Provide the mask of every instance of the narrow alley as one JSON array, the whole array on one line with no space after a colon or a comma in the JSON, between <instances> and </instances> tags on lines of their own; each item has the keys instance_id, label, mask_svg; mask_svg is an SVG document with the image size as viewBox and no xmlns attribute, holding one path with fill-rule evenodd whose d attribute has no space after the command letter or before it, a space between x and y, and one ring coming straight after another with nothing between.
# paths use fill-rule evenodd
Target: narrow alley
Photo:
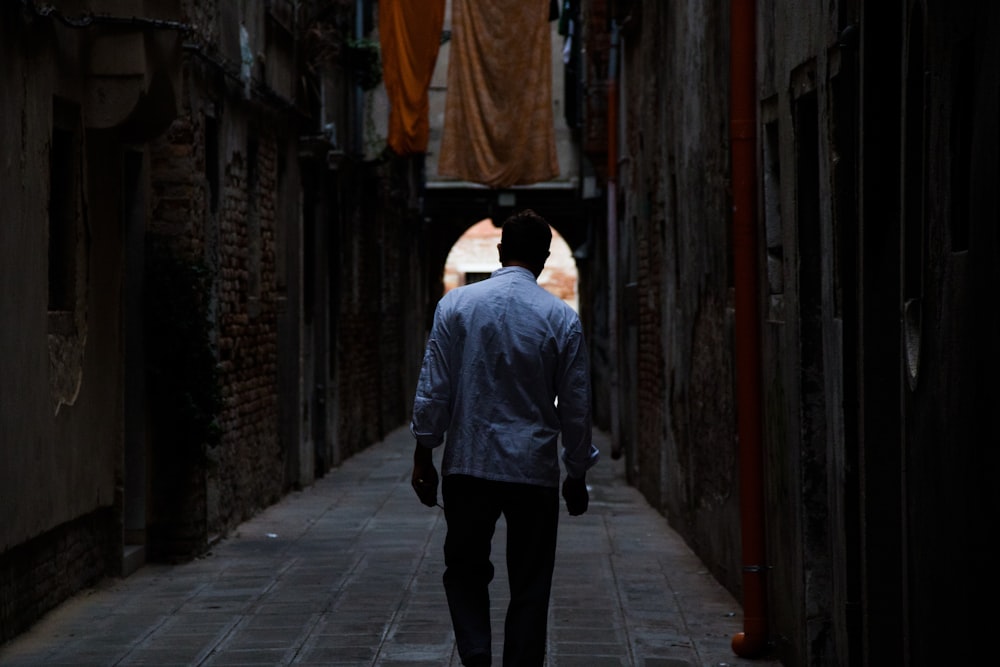
<instances>
[{"instance_id":1,"label":"narrow alley","mask_svg":"<svg viewBox=\"0 0 1000 667\"><path fill-rule=\"evenodd\" d=\"M245 523L202 558L180 565L151 564L126 579L109 579L98 588L85 590L46 616L29 631L0 648L0 663L6 666L209 665L399 665L436 667L459 665L441 581L444 514L419 505L409 485L411 442L408 430L399 428L304 491L293 493ZM588 513L576 519L562 514L549 634L548 665L669 667L780 664L766 660L742 661L730 651L730 638L742 628L740 605L709 574L679 536L623 477L623 462L611 460L607 435L596 433L603 460L591 471L592 499ZM497 576L492 585L495 663L499 664L505 587L502 520L494 544Z\"/></svg>"},{"instance_id":2,"label":"narrow alley","mask_svg":"<svg viewBox=\"0 0 1000 667\"><path fill-rule=\"evenodd\" d=\"M456 665L454 641L442 586L444 517L418 503L408 482L416 389L437 306L450 290L483 280L501 263L496 239L504 220L530 209L546 220L555 239L538 282L576 310L586 358L592 427L602 433L590 512L576 519L563 510L548 647L549 665L665 667L780 664L784 667L933 667L997 663L989 638L992 615L982 613L982 590L995 576L991 527L1000 515L999 471L1000 341L1000 2L939 0L702 0L7 0L0 3L0 590L0 665ZM499 640L505 582L498 548L494 637ZM487 249L487 260L464 253L466 238Z\"/></svg>"}]
</instances>

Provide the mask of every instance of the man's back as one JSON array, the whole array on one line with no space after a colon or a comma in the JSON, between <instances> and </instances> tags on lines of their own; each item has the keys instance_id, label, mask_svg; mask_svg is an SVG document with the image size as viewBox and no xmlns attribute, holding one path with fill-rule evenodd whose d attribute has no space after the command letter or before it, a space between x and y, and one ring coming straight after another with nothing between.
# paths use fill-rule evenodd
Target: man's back
<instances>
[{"instance_id":1,"label":"man's back","mask_svg":"<svg viewBox=\"0 0 1000 667\"><path fill-rule=\"evenodd\" d=\"M490 279L448 292L438 305L425 364L432 363L437 380L431 383L450 398L446 411L450 425L442 426L434 416L444 417L443 406L423 403L422 396L437 404L434 386L419 385L414 420L415 425L435 423L426 435L447 429L448 443L442 464L445 474L458 473L482 478L557 487L559 478L557 442L560 431L568 426L570 439L577 440L584 438L573 425L585 423L587 446L590 432L588 368L579 318L568 305L539 286L529 270L514 266L499 269ZM424 415L422 407L433 408Z\"/></svg>"}]
</instances>

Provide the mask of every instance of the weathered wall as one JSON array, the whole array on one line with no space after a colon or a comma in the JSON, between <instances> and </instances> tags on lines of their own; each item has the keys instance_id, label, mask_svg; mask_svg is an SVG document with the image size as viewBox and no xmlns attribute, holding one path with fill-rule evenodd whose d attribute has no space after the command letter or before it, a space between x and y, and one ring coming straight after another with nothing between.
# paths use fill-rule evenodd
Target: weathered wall
<instances>
[{"instance_id":1,"label":"weathered wall","mask_svg":"<svg viewBox=\"0 0 1000 667\"><path fill-rule=\"evenodd\" d=\"M86 119L76 116L74 153L80 166L71 172L73 201L68 202L71 230L68 271L72 273L67 311L48 311L48 284L49 149L53 130L53 98L57 95L79 99L78 91L61 83L61 74L52 56L55 41L49 25L28 33L10 34L17 26L6 26L5 44L10 50L5 59L5 85L12 93L5 106L22 111L4 115L8 177L4 179L5 216L3 321L18 325L3 327L4 439L5 453L11 462L33 461L36 465L26 472L16 465L4 466L0 472L10 517L3 523L1 547L9 547L44 530L113 502L116 454L120 453L121 385L119 293L121 242L117 209L103 205L99 198L117 195L116 173L94 159L104 145L89 152L84 130Z\"/></svg>"},{"instance_id":2,"label":"weathered wall","mask_svg":"<svg viewBox=\"0 0 1000 667\"><path fill-rule=\"evenodd\" d=\"M218 303L218 351L224 408L219 420L224 433L218 463L229 475L219 474L218 503L220 525L232 526L277 500L284 489L284 453L278 445L277 418L277 322L275 284L275 200L277 136L269 128L275 121L265 118L243 127L245 141L225 147L225 165L220 205L217 297Z\"/></svg>"},{"instance_id":3,"label":"weathered wall","mask_svg":"<svg viewBox=\"0 0 1000 667\"><path fill-rule=\"evenodd\" d=\"M35 438L37 424L47 424L45 431L50 431L54 408L48 384L34 381L37 376L48 378L46 262L47 252L45 222L47 214L48 152L46 148L51 130L52 103L51 98L55 73L50 53L41 46L42 35L36 36L36 49L27 48L17 33L17 24L10 20L11 12L5 12L3 27L3 83L7 108L21 109L21 113L4 113L0 144L9 159L4 161L5 221L0 230L4 260L0 264L4 286L22 286L0 291L0 312L3 322L19 322L19 326L0 327L0 348L6 352L0 357L0 386L4 407L2 414L5 460L18 461L40 454L48 462L58 453L51 437ZM41 468L27 477L12 465L1 467L0 497L11 518L2 525L3 548L7 549L49 526L29 509L31 496L24 496L49 474ZM35 75L36 84L29 87L29 73L33 67L47 76Z\"/></svg>"},{"instance_id":4,"label":"weathered wall","mask_svg":"<svg viewBox=\"0 0 1000 667\"><path fill-rule=\"evenodd\" d=\"M792 664L847 664L862 655L874 662L904 660L909 664L934 664L971 659L977 651L942 647L932 636L966 632L982 623L964 611L940 616L940 609L963 610L986 569L978 525L990 512L991 498L982 492L989 455L978 443L997 439L982 398L998 361L990 346L955 344L997 335L995 313L978 319L974 301L994 289L998 278L987 257L996 251L996 205L985 184L995 181L997 57L979 30L998 21L996 10L923 1L855 7L841 2L822 13L790 2L765 4L761 47L764 274L765 433L771 609L781 654Z\"/></svg>"},{"instance_id":5,"label":"weathered wall","mask_svg":"<svg viewBox=\"0 0 1000 667\"><path fill-rule=\"evenodd\" d=\"M417 191L421 176L419 161L343 154L361 133L364 119L351 111L352 75L334 61L316 60L310 65L334 71L322 106L315 71L299 90L291 56L301 29L293 10L308 18L320 6L280 3L219 2L156 3L158 23L134 16L135 32L92 26L65 26L61 14L31 16L31 2L0 8L0 82L8 92L1 102L4 222L0 227L0 315L7 326L0 328L0 432L3 463L0 467L0 641L25 628L47 610L97 579L136 568L146 559L188 558L293 487L302 486L406 421L422 353L426 285ZM195 435L176 428L190 395L208 409L217 384L222 404ZM240 78L240 24L246 25L251 53L267 47L269 57L248 62L252 82ZM150 329L166 316L198 354L171 359L178 341ZM50 244L49 208L65 212L66 245ZM184 290L160 270L164 256L183 265ZM186 393L162 393L162 361L173 360L168 374ZM338 20L352 24L353 5L337 3ZM50 150L58 156L53 173L67 188L50 187ZM327 120L339 128L336 138L322 132ZM181 312L167 310L181 301L192 308ZM150 301L153 286L164 300Z\"/></svg>"},{"instance_id":6,"label":"weathered wall","mask_svg":"<svg viewBox=\"0 0 1000 667\"><path fill-rule=\"evenodd\" d=\"M624 283L635 283L634 304L624 304L635 313L625 324L626 341L635 347L627 372L634 374L634 383L626 383L624 405L635 404L635 412L624 411L637 435L630 457L636 484L698 551L715 574L734 591L739 585L738 487L736 477L728 195L728 58L728 14L725 3L645 4L622 33L624 114L621 180L622 192L620 270Z\"/></svg>"},{"instance_id":7,"label":"weathered wall","mask_svg":"<svg viewBox=\"0 0 1000 667\"><path fill-rule=\"evenodd\" d=\"M301 373L297 327L300 310L298 281L300 225L297 156L298 133L294 118L253 84L251 91L230 77L228 68L239 58L238 28L242 17L252 45L265 43L264 15L256 9L243 18L233 3L198 3L188 11L203 43L222 47L217 55L203 49L188 57L181 114L154 147L151 238L204 265L211 278L207 299L222 405L216 421L221 436L217 445L206 443L207 467L188 460L185 474L163 483L180 487L162 490L183 499L173 503L192 508L168 519L174 532L191 536L174 547L194 554L210 540L280 498L290 485L311 482L312 466L289 468L288 458L300 464L301 454L296 422L288 416L297 414L300 386L291 379ZM284 382L279 385L279 329L294 342L280 361ZM177 444L162 443L153 450L168 449ZM289 304L289 274L292 278L292 299ZM280 406L282 399L290 406L283 412Z\"/></svg>"},{"instance_id":8,"label":"weathered wall","mask_svg":"<svg viewBox=\"0 0 1000 667\"><path fill-rule=\"evenodd\" d=\"M343 219L338 228L331 269L336 281L336 341L335 374L338 391L334 399L339 407L335 427L340 459L346 458L407 421L422 353L424 308L423 254L418 246L421 223L416 205L413 184L418 164L411 158L388 157L383 163L351 164L342 177Z\"/></svg>"},{"instance_id":9,"label":"weathered wall","mask_svg":"<svg viewBox=\"0 0 1000 667\"><path fill-rule=\"evenodd\" d=\"M1000 19L993 7L914 1L812 5L768 0L758 3L759 292L760 296L767 609L772 646L787 664L942 664L974 660L980 649L935 640L983 628L970 603L989 574L983 529L998 508L985 471L994 468L995 396L997 314L976 304L989 303L998 283L996 198L987 194L997 178L998 47L987 37ZM732 359L728 167L728 5L709 3L624 3L611 8L620 23L623 55L620 133L617 270L621 282L622 437L632 480L683 535L727 588L740 595L740 538ZM601 57L593 57L594 89L603 86ZM603 17L604 2L592 1L591 14Z\"/></svg>"},{"instance_id":10,"label":"weathered wall","mask_svg":"<svg viewBox=\"0 0 1000 667\"><path fill-rule=\"evenodd\" d=\"M7 601L0 611L0 638L6 638L45 611L105 573L118 571L121 563L121 518L117 510L122 474L124 367L123 313L122 142L113 132L91 128L98 110L103 121L128 111L129 98L112 85L107 90L114 102L99 108L86 104L95 83L86 58L64 58L75 53L86 54L98 32L84 32L58 27L52 20L25 18L15 6L0 11L3 89L3 179L4 224L0 225L0 320L5 323L0 334L0 433L3 462L0 468L0 597Z\"/></svg>"},{"instance_id":11,"label":"weathered wall","mask_svg":"<svg viewBox=\"0 0 1000 667\"><path fill-rule=\"evenodd\" d=\"M381 285L382 247L380 243L383 233L381 221L373 216L374 209L365 206L365 202L376 201L379 195L379 184L362 176L363 165L354 165L345 173L342 191L344 198L341 222L336 228L337 239L330 267L336 277L338 288L333 297L336 302L334 363L336 382L339 389L335 399L340 409L334 425L340 461L378 438L381 428L378 399L380 379L377 347L370 344L378 341L381 334Z\"/></svg>"},{"instance_id":12,"label":"weathered wall","mask_svg":"<svg viewBox=\"0 0 1000 667\"><path fill-rule=\"evenodd\" d=\"M901 459L904 510L901 540L909 546L903 568L909 577L907 650L921 664L986 661L991 650L979 643L960 647L956 654L934 636L989 636L991 620L973 609L993 578L988 529L1000 512L994 479L1000 430L996 417L1000 396L995 384L1000 374L1000 318L995 307L1000 279L1000 212L995 191L1000 175L1000 44L994 37L1000 29L1000 6L990 3L953 3L932 0L906 3L904 125L901 266L902 340L897 344L904 376L900 385L903 444Z\"/></svg>"},{"instance_id":13,"label":"weathered wall","mask_svg":"<svg viewBox=\"0 0 1000 667\"><path fill-rule=\"evenodd\" d=\"M819 665L836 659L832 630L834 613L834 544L843 542L834 493L833 462L843 459L842 419L835 396L841 394L842 358L841 326L834 316L834 269L833 221L836 187L847 188L847 183L833 183L834 147L831 140L833 104L829 75L836 71L838 53L830 48L839 33L838 16L821 8L790 3L770 3L761 7L765 20L758 48L762 107L758 124L764 161L761 177L764 181L758 226L763 231L761 252L764 284L762 339L764 434L769 577L772 621L780 636L780 649L793 664L803 660L806 645Z\"/></svg>"}]
</instances>

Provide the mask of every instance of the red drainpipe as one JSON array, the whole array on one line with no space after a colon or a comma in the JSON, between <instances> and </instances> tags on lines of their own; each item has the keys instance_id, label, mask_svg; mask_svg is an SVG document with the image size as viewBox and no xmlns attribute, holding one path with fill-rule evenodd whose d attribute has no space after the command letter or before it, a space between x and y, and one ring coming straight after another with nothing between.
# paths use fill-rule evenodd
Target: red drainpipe
<instances>
[{"instance_id":1,"label":"red drainpipe","mask_svg":"<svg viewBox=\"0 0 1000 667\"><path fill-rule=\"evenodd\" d=\"M731 0L730 131L733 209L732 215L735 297L735 359L736 365L742 547L744 630L732 638L732 649L740 657L751 658L762 654L769 644L766 599L762 472L760 379L757 240L755 223L757 182L756 163L756 0Z\"/></svg>"}]
</instances>

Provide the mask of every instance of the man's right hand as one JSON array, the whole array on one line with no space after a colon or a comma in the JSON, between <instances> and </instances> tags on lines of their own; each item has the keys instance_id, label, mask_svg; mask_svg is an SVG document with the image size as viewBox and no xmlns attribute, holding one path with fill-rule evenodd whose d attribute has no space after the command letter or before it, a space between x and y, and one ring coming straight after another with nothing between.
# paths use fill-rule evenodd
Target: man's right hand
<instances>
[{"instance_id":1,"label":"man's right hand","mask_svg":"<svg viewBox=\"0 0 1000 667\"><path fill-rule=\"evenodd\" d=\"M567 476L564 481L562 487L562 495L566 503L568 511L571 516L578 516L583 514L587 511L589 504L589 494L587 489L585 477L575 479Z\"/></svg>"},{"instance_id":2,"label":"man's right hand","mask_svg":"<svg viewBox=\"0 0 1000 667\"><path fill-rule=\"evenodd\" d=\"M434 466L431 454L431 450L418 444L414 454L414 465L411 480L411 485L423 505L433 508L437 503L437 490L439 479L438 474Z\"/></svg>"}]
</instances>

